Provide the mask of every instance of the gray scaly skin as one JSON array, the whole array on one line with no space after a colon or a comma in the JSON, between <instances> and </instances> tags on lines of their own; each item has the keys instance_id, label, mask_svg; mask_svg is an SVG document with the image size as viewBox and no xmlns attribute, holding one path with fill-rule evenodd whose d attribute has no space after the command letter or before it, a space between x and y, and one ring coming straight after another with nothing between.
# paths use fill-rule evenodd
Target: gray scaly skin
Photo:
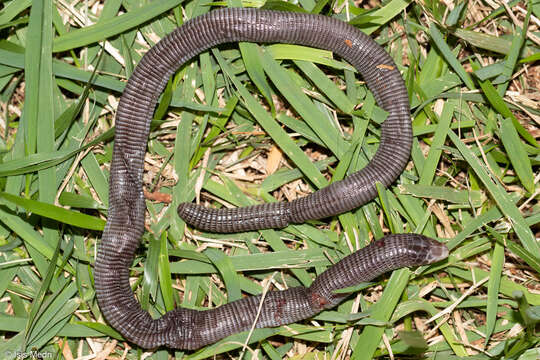
<instances>
[{"instance_id":1,"label":"gray scaly skin","mask_svg":"<svg viewBox=\"0 0 540 360\"><path fill-rule=\"evenodd\" d=\"M362 170L313 194L289 203L267 204L240 209L214 210L183 203L177 211L186 221L203 230L218 232L234 232L286 226L291 223L300 223L306 220L327 217L353 209L373 199L376 194L375 182L390 185L402 171L409 158L412 139L408 96L400 75L389 55L373 41L354 27L333 18L307 14L234 8L214 11L187 22L153 47L142 59L127 84L117 110L114 150L111 164L108 220L98 251L95 269L95 286L99 305L107 321L128 340L144 348L164 346L181 349L195 349L235 333L249 329L255 321L261 296L247 297L212 310L200 311L178 308L155 320L141 308L129 285L129 269L144 229L145 204L142 187L143 162L146 149L150 122L158 97L172 73L194 56L209 48L222 43L239 41L292 43L331 50L355 66L372 91L379 105L390 114L382 126L380 146L372 161ZM278 326L308 318L339 303L346 295L336 295L332 291L370 280L385 272L402 267L427 264L446 258L448 249L438 242L420 235L406 234L388 236L346 257L315 279L310 288L300 287L266 293L256 327Z\"/></svg>"}]
</instances>

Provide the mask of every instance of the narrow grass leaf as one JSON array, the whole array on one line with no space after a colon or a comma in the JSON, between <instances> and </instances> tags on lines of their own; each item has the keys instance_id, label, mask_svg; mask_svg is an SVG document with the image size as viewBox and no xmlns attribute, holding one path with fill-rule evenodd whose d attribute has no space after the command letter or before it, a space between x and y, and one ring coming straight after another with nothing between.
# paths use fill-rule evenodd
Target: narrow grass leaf
<instances>
[{"instance_id":1,"label":"narrow grass leaf","mask_svg":"<svg viewBox=\"0 0 540 360\"><path fill-rule=\"evenodd\" d=\"M98 209L102 210L106 208L105 207L92 198L84 195L81 195L70 192L64 191L60 195L58 200L60 205L65 206L80 208L89 209Z\"/></svg>"},{"instance_id":2,"label":"narrow grass leaf","mask_svg":"<svg viewBox=\"0 0 540 360\"><path fill-rule=\"evenodd\" d=\"M408 0L392 0L386 3L383 7L376 10L369 14L373 18L370 21L368 26L362 27L362 31L367 34L371 34L377 30L383 25L390 21L396 16L405 10L405 8L409 5L410 1Z\"/></svg>"},{"instance_id":3,"label":"narrow grass leaf","mask_svg":"<svg viewBox=\"0 0 540 360\"><path fill-rule=\"evenodd\" d=\"M27 199L0 191L0 197L12 203L24 208L29 212L39 215L46 218L55 220L59 222L79 227L86 229L102 231L105 225L105 221L99 218L66 209L50 204L34 200Z\"/></svg>"},{"instance_id":4,"label":"narrow grass leaf","mask_svg":"<svg viewBox=\"0 0 540 360\"><path fill-rule=\"evenodd\" d=\"M271 360L281 360L285 354L282 354L277 351L276 350L268 341L264 340L265 341L262 341L260 345L264 352L270 359Z\"/></svg>"},{"instance_id":5,"label":"narrow grass leaf","mask_svg":"<svg viewBox=\"0 0 540 360\"><path fill-rule=\"evenodd\" d=\"M104 335L111 337L120 341L125 341L121 334L111 327L102 323L83 321L79 321L75 323L81 325L82 325L87 327Z\"/></svg>"},{"instance_id":6,"label":"narrow grass leaf","mask_svg":"<svg viewBox=\"0 0 540 360\"><path fill-rule=\"evenodd\" d=\"M444 39L441 33L435 24L431 23L429 28L429 32L432 39L439 50L445 59L452 68L460 77L468 88L471 90L475 89L475 85L470 77L452 52L450 48Z\"/></svg>"},{"instance_id":7,"label":"narrow grass leaf","mask_svg":"<svg viewBox=\"0 0 540 360\"><path fill-rule=\"evenodd\" d=\"M498 309L498 305L499 290L505 257L504 252L504 247L500 242L496 242L492 253L490 275L488 282L487 309L486 310L486 333L485 344L487 345L494 330ZM492 235L501 238L503 237L494 231L490 231Z\"/></svg>"},{"instance_id":8,"label":"narrow grass leaf","mask_svg":"<svg viewBox=\"0 0 540 360\"><path fill-rule=\"evenodd\" d=\"M54 249L44 241L42 236L34 230L32 225L24 221L19 217L11 213L0 207L0 221L15 233L22 239L48 259L52 258L54 253Z\"/></svg>"},{"instance_id":9,"label":"narrow grass leaf","mask_svg":"<svg viewBox=\"0 0 540 360\"><path fill-rule=\"evenodd\" d=\"M298 146L289 136L272 118L247 90L233 74L235 74L230 67L217 52L213 50L214 54L223 70L232 81L249 111L259 123L268 133L280 148L302 171L319 189L327 185L327 181L317 168Z\"/></svg>"},{"instance_id":10,"label":"narrow grass leaf","mask_svg":"<svg viewBox=\"0 0 540 360\"><path fill-rule=\"evenodd\" d=\"M64 111L54 122L54 128L55 130L54 137L57 138L74 122L76 118L80 113L84 106L89 96L90 90L97 74L97 70L105 52L101 51L96 65L92 73L90 80L86 83L84 88L78 100Z\"/></svg>"},{"instance_id":11,"label":"narrow grass leaf","mask_svg":"<svg viewBox=\"0 0 540 360\"><path fill-rule=\"evenodd\" d=\"M275 107L270 86L266 78L260 56L259 45L250 43L240 43L239 46L245 67L251 79L269 104L272 114L275 115Z\"/></svg>"},{"instance_id":12,"label":"narrow grass leaf","mask_svg":"<svg viewBox=\"0 0 540 360\"><path fill-rule=\"evenodd\" d=\"M436 186L431 185L431 186L415 184L401 184L397 186L402 194L410 194L416 197L442 200L457 204L467 204L471 203L478 208L485 200L485 197L481 191L477 190L459 190L450 187Z\"/></svg>"},{"instance_id":13,"label":"narrow grass leaf","mask_svg":"<svg viewBox=\"0 0 540 360\"><path fill-rule=\"evenodd\" d=\"M419 185L431 185L435 175L440 159L442 152L442 147L446 139L455 108L457 104L454 101L450 100L445 103L440 117L437 126L429 152L420 175Z\"/></svg>"},{"instance_id":14,"label":"narrow grass leaf","mask_svg":"<svg viewBox=\"0 0 540 360\"><path fill-rule=\"evenodd\" d=\"M135 9L124 14L81 29L71 31L66 34L55 39L53 49L54 52L60 52L73 49L107 39L131 29L148 21L179 5L184 0L163 0L158 2L152 3Z\"/></svg>"},{"instance_id":15,"label":"narrow grass leaf","mask_svg":"<svg viewBox=\"0 0 540 360\"><path fill-rule=\"evenodd\" d=\"M381 204L382 210L386 218L387 223L390 229L391 233L399 233L401 228L395 225L395 220L390 203L386 189L381 183L377 181L376 184L376 188L378 193L378 197Z\"/></svg>"},{"instance_id":16,"label":"narrow grass leaf","mask_svg":"<svg viewBox=\"0 0 540 360\"><path fill-rule=\"evenodd\" d=\"M349 64L339 61L333 59L332 52L328 50L312 48L304 46L291 44L273 44L265 47L265 50L276 60L284 59L306 61L328 66L340 70L348 70L356 73L356 69Z\"/></svg>"},{"instance_id":17,"label":"narrow grass leaf","mask_svg":"<svg viewBox=\"0 0 540 360\"><path fill-rule=\"evenodd\" d=\"M234 267L229 257L222 252L216 249L210 248L205 251L205 255L207 255L214 265L218 270L223 279L225 286L227 290L227 294L228 302L232 302L241 298L241 293L238 276L235 271Z\"/></svg>"},{"instance_id":18,"label":"narrow grass leaf","mask_svg":"<svg viewBox=\"0 0 540 360\"><path fill-rule=\"evenodd\" d=\"M159 275L160 287L163 298L165 305L166 310L170 311L174 310L174 300L172 283L168 250L167 241L167 232L163 232L161 235L160 240L159 267Z\"/></svg>"},{"instance_id":19,"label":"narrow grass leaf","mask_svg":"<svg viewBox=\"0 0 540 360\"><path fill-rule=\"evenodd\" d=\"M538 273L540 273L540 259L539 255L535 256L521 246L513 242L514 241L506 240L505 244L508 250L509 250L516 255L525 262L533 269Z\"/></svg>"},{"instance_id":20,"label":"narrow grass leaf","mask_svg":"<svg viewBox=\"0 0 540 360\"><path fill-rule=\"evenodd\" d=\"M60 150L50 153L38 153L30 155L26 157L9 160L2 164L0 164L0 177L18 175L30 173L57 165L74 156L80 152L97 144L113 138L114 134L114 129L109 129L92 141L77 149L73 150Z\"/></svg>"},{"instance_id":21,"label":"narrow grass leaf","mask_svg":"<svg viewBox=\"0 0 540 360\"><path fill-rule=\"evenodd\" d=\"M32 4L32 0L19 0L15 1L11 1L8 5L4 5L4 7L0 13L0 24L4 24L9 22L26 9Z\"/></svg>"},{"instance_id":22,"label":"narrow grass leaf","mask_svg":"<svg viewBox=\"0 0 540 360\"><path fill-rule=\"evenodd\" d=\"M68 322L78 308L80 304L78 299L73 298L67 300L62 303L60 309L56 306L54 307L56 311L50 318L48 322L44 326L42 332L38 334L36 338L29 345L33 348L41 348L54 338L60 331Z\"/></svg>"},{"instance_id":23,"label":"narrow grass leaf","mask_svg":"<svg viewBox=\"0 0 540 360\"><path fill-rule=\"evenodd\" d=\"M155 299L158 285L158 265L161 242L152 235L148 235L144 234L144 239L148 241L148 248L146 256L144 260L144 275L142 279L142 293L140 301L142 309L148 311L150 308L150 299L151 297Z\"/></svg>"},{"instance_id":24,"label":"narrow grass leaf","mask_svg":"<svg viewBox=\"0 0 540 360\"><path fill-rule=\"evenodd\" d=\"M499 37L475 31L457 28L458 29L453 30L453 34L459 38L463 40L476 47L487 50L495 52L501 54L508 55L510 51L511 47L512 41L505 37ZM526 47L520 55L531 56L535 53L533 50Z\"/></svg>"},{"instance_id":25,"label":"narrow grass leaf","mask_svg":"<svg viewBox=\"0 0 540 360\"><path fill-rule=\"evenodd\" d=\"M527 57L520 60L520 63L524 63L535 62L539 60L540 60L540 53L537 53Z\"/></svg>"},{"instance_id":26,"label":"narrow grass leaf","mask_svg":"<svg viewBox=\"0 0 540 360\"><path fill-rule=\"evenodd\" d=\"M297 12L304 13L306 12L306 10L299 6L288 2L286 2L279 0L267 0L261 8L264 9L283 11Z\"/></svg>"},{"instance_id":27,"label":"narrow grass leaf","mask_svg":"<svg viewBox=\"0 0 540 360\"><path fill-rule=\"evenodd\" d=\"M330 150L339 158L342 156L345 150L340 143L340 136L336 128L332 125L330 121L320 110L315 107L313 103L296 83L291 79L290 75L274 60L266 53L262 53L262 59L263 67L275 86L292 106L319 136Z\"/></svg>"},{"instance_id":28,"label":"narrow grass leaf","mask_svg":"<svg viewBox=\"0 0 540 360\"><path fill-rule=\"evenodd\" d=\"M530 305L540 305L540 294L532 293L524 286L514 282L507 277L503 276L501 279L499 290L502 295L509 297L513 297L513 293L516 291L522 292ZM453 275L471 282L480 282L489 276L489 272L483 270L476 267L465 269L452 266L447 267L447 271ZM487 286L487 283L482 286Z\"/></svg>"},{"instance_id":29,"label":"narrow grass leaf","mask_svg":"<svg viewBox=\"0 0 540 360\"><path fill-rule=\"evenodd\" d=\"M327 97L342 111L347 114L350 114L353 110L355 106L349 99L342 90L339 89L336 84L329 79L320 69L311 62L298 60L294 62L312 83L320 89L322 93Z\"/></svg>"},{"instance_id":30,"label":"narrow grass leaf","mask_svg":"<svg viewBox=\"0 0 540 360\"><path fill-rule=\"evenodd\" d=\"M500 124L500 129L499 134L507 154L518 177L525 188L528 192L533 193L535 189L535 181L531 163L522 143L514 126L510 119L503 119Z\"/></svg>"},{"instance_id":31,"label":"narrow grass leaf","mask_svg":"<svg viewBox=\"0 0 540 360\"><path fill-rule=\"evenodd\" d=\"M328 266L331 264L327 256L320 247L306 250L281 250L273 252L228 256L228 260L231 264L234 273L238 272L268 270L279 268L312 268L318 266ZM216 268L205 259L196 258L192 260L184 260L177 262L171 262L170 267L172 273L187 274L193 274L216 273ZM177 252L171 252L171 254L181 254ZM326 252L332 253L331 249ZM181 253L183 256L188 254Z\"/></svg>"},{"instance_id":32,"label":"narrow grass leaf","mask_svg":"<svg viewBox=\"0 0 540 360\"><path fill-rule=\"evenodd\" d=\"M77 287L75 282L70 282L63 288L48 296L36 317L36 324L30 336L28 345L39 346L53 337L60 328L67 322L79 305L78 299L72 299L72 297L77 291Z\"/></svg>"},{"instance_id":33,"label":"narrow grass leaf","mask_svg":"<svg viewBox=\"0 0 540 360\"><path fill-rule=\"evenodd\" d=\"M289 169L283 168L272 174L264 179L261 185L261 192L270 192L275 190L284 185L300 178L303 176L302 172L297 168ZM314 163L320 172L326 170L331 163L335 162L335 157L331 157Z\"/></svg>"},{"instance_id":34,"label":"narrow grass leaf","mask_svg":"<svg viewBox=\"0 0 540 360\"><path fill-rule=\"evenodd\" d=\"M536 141L532 135L521 125L514 115L510 110L502 97L501 97L496 89L489 80L479 82L481 88L485 96L496 111L500 113L503 117L508 118L512 120L513 125L520 135L532 145L538 148L540 145Z\"/></svg>"},{"instance_id":35,"label":"narrow grass leaf","mask_svg":"<svg viewBox=\"0 0 540 360\"><path fill-rule=\"evenodd\" d=\"M242 348L248 336L248 332L242 332L228 337L214 344L205 347L185 357L185 360L197 360L206 359L235 349ZM265 328L263 329L256 329L250 334L248 344L256 343L279 333L281 328Z\"/></svg>"},{"instance_id":36,"label":"narrow grass leaf","mask_svg":"<svg viewBox=\"0 0 540 360\"><path fill-rule=\"evenodd\" d=\"M94 154L93 153L89 153L81 160L81 164L90 182L90 183L104 205L108 207L109 186L108 181L99 164Z\"/></svg>"},{"instance_id":37,"label":"narrow grass leaf","mask_svg":"<svg viewBox=\"0 0 540 360\"><path fill-rule=\"evenodd\" d=\"M505 83L501 84L498 88L498 93L503 97L510 84L510 81L522 47L526 39L526 35L529 23L531 12L531 6L528 6L528 10L522 27L517 27L516 29L517 35L513 38L509 52L504 63L505 67L501 75L503 78L508 79Z\"/></svg>"},{"instance_id":38,"label":"narrow grass leaf","mask_svg":"<svg viewBox=\"0 0 540 360\"><path fill-rule=\"evenodd\" d=\"M24 108L26 125L25 148L26 155L35 153L37 146L37 133L40 126L38 120L41 116L45 116L45 123L50 116L52 97L52 78L50 44L52 37L51 18L52 4L39 1L33 1L33 5L30 12L30 20L28 28L26 48L24 55L25 83L25 101ZM45 114L41 114L40 111L45 111Z\"/></svg>"},{"instance_id":39,"label":"narrow grass leaf","mask_svg":"<svg viewBox=\"0 0 540 360\"><path fill-rule=\"evenodd\" d=\"M501 211L509 220L522 244L525 248L532 253L540 254L540 246L534 236L519 210L511 200L508 195L500 185L494 182L484 166L480 162L479 158L450 130L448 134L450 138L471 168L473 169L475 173L486 187Z\"/></svg>"},{"instance_id":40,"label":"narrow grass leaf","mask_svg":"<svg viewBox=\"0 0 540 360\"><path fill-rule=\"evenodd\" d=\"M432 303L420 298L416 298L400 303L396 308L390 321L395 322L415 312L420 311L425 312L431 316L435 316L439 311ZM443 319L437 319L436 322L440 328L441 332L447 343L450 346L457 356L464 357L469 356L464 346L460 342L449 325L448 322Z\"/></svg>"},{"instance_id":41,"label":"narrow grass leaf","mask_svg":"<svg viewBox=\"0 0 540 360\"><path fill-rule=\"evenodd\" d=\"M371 318L382 321L388 321L390 318L407 284L410 273L409 269L402 269L393 272L381 297L374 306ZM355 360L367 359L372 359L374 353L380 344L385 328L370 325L363 328L359 336L351 358Z\"/></svg>"},{"instance_id":42,"label":"narrow grass leaf","mask_svg":"<svg viewBox=\"0 0 540 360\"><path fill-rule=\"evenodd\" d=\"M26 98L33 96L38 96L37 113L26 113L26 120L29 128L35 125L31 133L29 130L27 139L29 145L34 141L32 132L36 131L36 152L41 153L46 152L50 153L56 151L54 131L54 114L55 110L54 101L55 84L53 82L52 59L52 39L53 35L52 16L52 2L44 2L37 6L41 1L37 0L32 3L31 16L36 11L41 11L39 23L35 17L36 24L29 24L28 38L25 55L25 65L30 60L33 68L35 62L38 62L38 76L37 93L35 87L32 92L26 92ZM41 202L50 204L54 202L57 187L56 180L56 170L53 166L38 172L38 198ZM58 225L47 218L41 218L41 225L44 239L46 243L52 244L60 241L61 237L57 229ZM43 275L44 265L39 265L44 261L39 254L31 255L34 262ZM54 290L58 284L56 278L52 278L51 286ZM34 148L30 148L29 154L34 152ZM28 185L25 193L30 194ZM29 50L35 46L39 46L38 49ZM29 60L28 56L37 56ZM26 341L32 341L27 335ZM26 180L28 181L31 175L27 175ZM50 263L56 265L56 260ZM37 75L32 72L32 77Z\"/></svg>"},{"instance_id":43,"label":"narrow grass leaf","mask_svg":"<svg viewBox=\"0 0 540 360\"><path fill-rule=\"evenodd\" d=\"M325 145L324 143L312 129L304 121L289 116L283 113L277 114L277 119L279 121L290 129L298 133L305 138L311 142L324 147Z\"/></svg>"},{"instance_id":44,"label":"narrow grass leaf","mask_svg":"<svg viewBox=\"0 0 540 360\"><path fill-rule=\"evenodd\" d=\"M36 324L37 319L47 292L51 283L56 272L56 261L59 255L61 246L61 239L58 239L55 250L54 251L46 274L36 295L33 299L31 309L25 330L24 341L25 347L31 339L32 332Z\"/></svg>"},{"instance_id":45,"label":"narrow grass leaf","mask_svg":"<svg viewBox=\"0 0 540 360\"><path fill-rule=\"evenodd\" d=\"M505 61L495 63L479 68L474 71L475 76L482 81L501 75L501 74L505 69Z\"/></svg>"}]
</instances>

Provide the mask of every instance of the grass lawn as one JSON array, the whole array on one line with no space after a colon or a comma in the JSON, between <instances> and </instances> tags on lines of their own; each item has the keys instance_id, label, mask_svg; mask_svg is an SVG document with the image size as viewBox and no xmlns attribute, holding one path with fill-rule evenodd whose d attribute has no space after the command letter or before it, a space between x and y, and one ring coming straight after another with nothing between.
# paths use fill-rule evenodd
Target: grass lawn
<instances>
[{"instance_id":1,"label":"grass lawn","mask_svg":"<svg viewBox=\"0 0 540 360\"><path fill-rule=\"evenodd\" d=\"M207 206L224 207L294 200L362 168L378 149L381 123L386 116L353 68L328 51L283 44L229 44L209 50L178 70L169 82L154 115L145 164L144 182L147 198L147 231L131 268L132 286L144 309L156 317L177 306L204 310L227 302L228 298L312 283L313 278L339 259L388 233L419 233L445 241L452 252L446 261L418 269L403 269L381 277L337 307L303 322L277 328L238 334L192 353L161 348L150 351L132 345L104 321L97 304L93 282L96 248L107 218L109 172L114 134L114 116L125 82L147 49L188 19L228 3L181 0L3 0L0 5L0 359L22 358L33 351L53 359L200 359L213 356L224 359L334 359L411 358L540 359L540 204L540 145L540 0L502 2L491 0L394 0L357 2L316 0L245 2L244 6L317 13L348 21L369 34L390 53L402 74L409 92L414 136L411 161L397 181L367 205L339 216L273 230L224 235L201 232L186 225L175 213L178 202L199 201Z\"/></svg>"}]
</instances>

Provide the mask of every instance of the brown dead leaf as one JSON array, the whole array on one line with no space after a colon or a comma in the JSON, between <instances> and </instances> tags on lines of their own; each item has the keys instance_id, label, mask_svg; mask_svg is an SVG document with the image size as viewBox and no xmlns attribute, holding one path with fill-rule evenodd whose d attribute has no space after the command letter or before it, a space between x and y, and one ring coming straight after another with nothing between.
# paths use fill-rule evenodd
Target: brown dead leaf
<instances>
[{"instance_id":1,"label":"brown dead leaf","mask_svg":"<svg viewBox=\"0 0 540 360\"><path fill-rule=\"evenodd\" d=\"M268 156L268 157L266 165L266 173L269 175L274 173L279 167L281 160L283 157L283 155L281 151L278 147L274 145L270 150Z\"/></svg>"},{"instance_id":2,"label":"brown dead leaf","mask_svg":"<svg viewBox=\"0 0 540 360\"><path fill-rule=\"evenodd\" d=\"M144 194L145 198L151 200L166 203L170 203L172 200L172 196L169 194L162 193L157 191L151 193L146 190L144 190Z\"/></svg>"}]
</instances>

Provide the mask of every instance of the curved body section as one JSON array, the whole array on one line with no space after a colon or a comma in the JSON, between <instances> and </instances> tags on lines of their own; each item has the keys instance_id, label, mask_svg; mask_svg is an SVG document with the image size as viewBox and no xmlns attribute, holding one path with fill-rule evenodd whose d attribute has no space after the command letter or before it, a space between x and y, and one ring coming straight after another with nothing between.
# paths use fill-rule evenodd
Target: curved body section
<instances>
[{"instance_id":1,"label":"curved body section","mask_svg":"<svg viewBox=\"0 0 540 360\"><path fill-rule=\"evenodd\" d=\"M407 93L400 75L390 57L368 37L356 29L338 20L316 15L234 8L215 11L189 21L159 42L143 57L126 86L117 110L115 142L110 174L109 209L108 220L98 251L95 267L95 286L100 307L106 319L130 341L146 348L154 348L162 345L185 349L194 349L250 327L254 320L261 297L249 297L205 312L179 308L155 320L141 308L129 285L129 269L144 229L145 204L142 187L143 164L150 123L158 97L172 73L180 66L199 53L220 43L241 41L293 43L332 50L354 65L360 72L380 105L390 114L383 125L379 150L368 166L359 172L312 195L290 203L267 204L256 207L221 211L195 208L191 205L182 205L178 211L189 222L203 229L219 232L231 232L284 226L288 224L337 214L354 208L372 199L376 195L375 180L388 185L400 174L409 157L412 137ZM333 290L371 279L382 273L402 266L417 265L442 258L446 254L438 242L416 235L398 235L388 237L344 259L317 278L310 288L297 288L267 294L256 327L277 326L312 316L327 306L333 306L342 299L332 294ZM439 256L430 256L438 248Z\"/></svg>"},{"instance_id":2,"label":"curved body section","mask_svg":"<svg viewBox=\"0 0 540 360\"><path fill-rule=\"evenodd\" d=\"M357 29L340 20L318 15L234 8L216 11L185 24L189 27L203 24L197 28L203 35L192 41L201 41L205 44L193 44L193 48L203 49L206 45L229 41L274 42L292 43L331 50L351 63L360 73L380 106L389 113L381 128L381 136L379 148L375 156L365 168L341 181L332 184L312 194L288 203L274 203L237 209L209 210L200 205L185 203L179 206L178 213L185 221L202 230L218 232L237 232L277 227L284 227L291 223L301 223L310 219L318 219L346 212L366 203L376 195L375 182L380 182L385 186L391 184L401 173L409 159L412 140L412 133L408 95L400 74L390 56L369 37ZM185 34L180 34L182 28L170 37L175 38L189 36L190 30L186 29ZM279 221L274 217L279 212ZM231 216L235 220L230 223Z\"/></svg>"}]
</instances>

